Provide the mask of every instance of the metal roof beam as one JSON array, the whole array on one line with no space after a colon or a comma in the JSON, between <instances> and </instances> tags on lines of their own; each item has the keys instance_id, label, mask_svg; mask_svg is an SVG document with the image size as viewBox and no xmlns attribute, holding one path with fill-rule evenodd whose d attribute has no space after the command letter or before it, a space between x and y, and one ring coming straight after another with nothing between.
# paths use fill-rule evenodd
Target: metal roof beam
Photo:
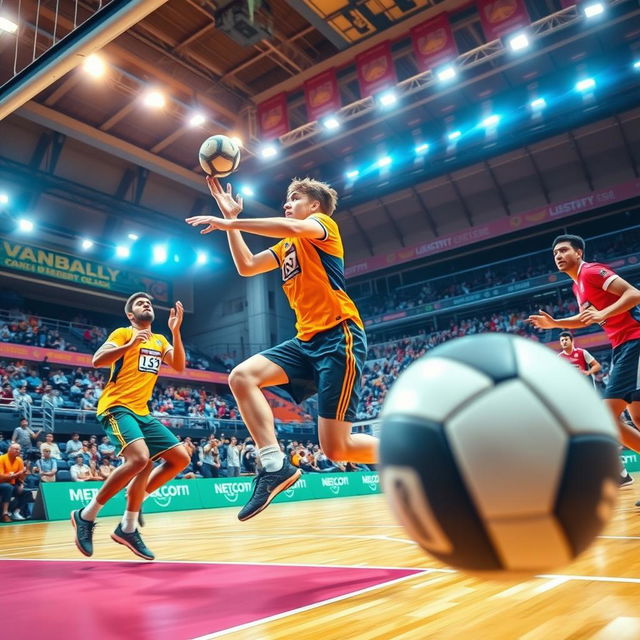
<instances>
[{"instance_id":1,"label":"metal roof beam","mask_svg":"<svg viewBox=\"0 0 640 640\"><path fill-rule=\"evenodd\" d=\"M539 184L540 188L544 195L546 203L550 205L551 201L550 194L538 165L535 159L528 146L525 145L523 148L533 168Z\"/></svg>"},{"instance_id":2,"label":"metal roof beam","mask_svg":"<svg viewBox=\"0 0 640 640\"><path fill-rule=\"evenodd\" d=\"M636 161L623 125L618 115L613 116L622 139L625 150L629 163L636 178L640 177L638 169L638 166Z\"/></svg>"},{"instance_id":3,"label":"metal roof beam","mask_svg":"<svg viewBox=\"0 0 640 640\"><path fill-rule=\"evenodd\" d=\"M595 190L592 176L585 162L584 157L576 139L571 131L568 131L567 134L570 141L571 145L575 152L579 160L580 165L590 190L591 191Z\"/></svg>"},{"instance_id":4,"label":"metal roof beam","mask_svg":"<svg viewBox=\"0 0 640 640\"><path fill-rule=\"evenodd\" d=\"M392 227L394 231L396 236L402 247L406 246L402 233L396 221L391 214L382 199L378 199L377 203L378 202L386 216Z\"/></svg>"},{"instance_id":5,"label":"metal roof beam","mask_svg":"<svg viewBox=\"0 0 640 640\"><path fill-rule=\"evenodd\" d=\"M483 163L487 170L494 186L497 192L502 205L506 212L508 216L511 216L511 211L507 200L502 188L498 182L496 177L488 161L484 159Z\"/></svg>"},{"instance_id":6,"label":"metal roof beam","mask_svg":"<svg viewBox=\"0 0 640 640\"><path fill-rule=\"evenodd\" d=\"M450 174L446 174L446 178L452 187L456 196L460 203L463 209L464 214L469 224L469 226L473 226L473 218L470 210L465 199L464 199L458 185Z\"/></svg>"},{"instance_id":7,"label":"metal roof beam","mask_svg":"<svg viewBox=\"0 0 640 640\"><path fill-rule=\"evenodd\" d=\"M432 216L427 207L423 197L417 190L416 188L412 186L411 190L414 196L420 205L421 209L425 216L428 224L431 230L435 237L439 237L439 233L435 221Z\"/></svg>"},{"instance_id":8,"label":"metal roof beam","mask_svg":"<svg viewBox=\"0 0 640 640\"><path fill-rule=\"evenodd\" d=\"M349 214L353 222L368 250L371 256L374 256L375 254L372 243L361 224L354 213L351 209L345 209L344 211Z\"/></svg>"}]
</instances>

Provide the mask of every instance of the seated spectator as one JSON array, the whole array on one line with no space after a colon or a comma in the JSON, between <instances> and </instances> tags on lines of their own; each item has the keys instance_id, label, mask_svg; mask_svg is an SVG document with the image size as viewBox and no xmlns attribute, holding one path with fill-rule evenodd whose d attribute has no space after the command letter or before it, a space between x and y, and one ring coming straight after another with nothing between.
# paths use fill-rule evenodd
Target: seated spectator
<instances>
[{"instance_id":1,"label":"seated spectator","mask_svg":"<svg viewBox=\"0 0 640 640\"><path fill-rule=\"evenodd\" d=\"M42 380L37 374L35 369L30 369L29 374L26 379L27 391L36 392L40 388L42 384Z\"/></svg>"},{"instance_id":2,"label":"seated spectator","mask_svg":"<svg viewBox=\"0 0 640 640\"><path fill-rule=\"evenodd\" d=\"M18 407L22 404L32 404L33 400L27 392L27 387L26 382L20 384L20 386L15 388L13 392L14 403Z\"/></svg>"},{"instance_id":3,"label":"seated spectator","mask_svg":"<svg viewBox=\"0 0 640 640\"><path fill-rule=\"evenodd\" d=\"M87 481L91 479L91 475L89 467L84 463L84 459L82 455L77 455L75 458L75 463L69 469L72 480L76 482L80 482Z\"/></svg>"},{"instance_id":4,"label":"seated spectator","mask_svg":"<svg viewBox=\"0 0 640 640\"><path fill-rule=\"evenodd\" d=\"M84 411L95 411L96 407L91 389L87 389L84 394L80 401L80 409Z\"/></svg>"},{"instance_id":5,"label":"seated spectator","mask_svg":"<svg viewBox=\"0 0 640 640\"><path fill-rule=\"evenodd\" d=\"M71 439L66 443L65 453L68 459L71 460L75 458L76 454L82 451L83 445L79 438L80 438L79 434L76 432L72 434Z\"/></svg>"},{"instance_id":6,"label":"seated spectator","mask_svg":"<svg viewBox=\"0 0 640 640\"><path fill-rule=\"evenodd\" d=\"M69 386L69 382L61 369L54 374L51 380L51 382L54 388L59 390L65 392Z\"/></svg>"},{"instance_id":7,"label":"seated spectator","mask_svg":"<svg viewBox=\"0 0 640 640\"><path fill-rule=\"evenodd\" d=\"M115 455L115 447L109 440L108 436L103 436L100 445L98 446L98 450L102 457L108 456L110 457Z\"/></svg>"},{"instance_id":8,"label":"seated spectator","mask_svg":"<svg viewBox=\"0 0 640 640\"><path fill-rule=\"evenodd\" d=\"M9 382L5 382L2 387L2 391L0 393L0 404L7 405L13 404L14 400L13 394L13 390Z\"/></svg>"},{"instance_id":9,"label":"seated spectator","mask_svg":"<svg viewBox=\"0 0 640 640\"><path fill-rule=\"evenodd\" d=\"M56 459L52 457L52 451L49 445L44 442L41 451L42 456L37 464L33 467L36 474L39 475L40 482L55 482L56 478L56 474L58 469Z\"/></svg>"},{"instance_id":10,"label":"seated spectator","mask_svg":"<svg viewBox=\"0 0 640 640\"><path fill-rule=\"evenodd\" d=\"M50 385L45 385L44 390L41 401L42 407L45 408L45 407L55 409L64 405L64 401L60 394L59 390L55 389Z\"/></svg>"},{"instance_id":11,"label":"seated spectator","mask_svg":"<svg viewBox=\"0 0 640 640\"><path fill-rule=\"evenodd\" d=\"M109 453L105 453L98 467L98 474L101 480L106 480L113 471L115 469L112 465L111 456Z\"/></svg>"},{"instance_id":12,"label":"seated spectator","mask_svg":"<svg viewBox=\"0 0 640 640\"><path fill-rule=\"evenodd\" d=\"M54 434L50 432L45 434L45 441L40 443L39 444L40 452L46 446L50 451L52 459L60 460L62 458L60 450L58 444L54 440Z\"/></svg>"},{"instance_id":13,"label":"seated spectator","mask_svg":"<svg viewBox=\"0 0 640 640\"><path fill-rule=\"evenodd\" d=\"M25 518L20 513L26 502L26 497L24 491L23 483L27 470L21 457L20 458L21 448L17 441L11 444L7 453L0 456L0 500L2 508L1 522L8 522L15 520L24 520ZM10 508L14 510L10 516Z\"/></svg>"},{"instance_id":14,"label":"seated spectator","mask_svg":"<svg viewBox=\"0 0 640 640\"><path fill-rule=\"evenodd\" d=\"M89 469L89 481L101 481L102 478L99 472L98 464L94 459L90 460L88 465Z\"/></svg>"}]
</instances>

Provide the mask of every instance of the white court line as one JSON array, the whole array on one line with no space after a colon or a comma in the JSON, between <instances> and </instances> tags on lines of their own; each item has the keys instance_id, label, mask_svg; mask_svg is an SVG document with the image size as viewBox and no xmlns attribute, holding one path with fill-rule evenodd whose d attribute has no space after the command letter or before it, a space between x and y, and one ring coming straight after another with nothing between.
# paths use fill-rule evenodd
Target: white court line
<instances>
[{"instance_id":1,"label":"white court line","mask_svg":"<svg viewBox=\"0 0 640 640\"><path fill-rule=\"evenodd\" d=\"M209 640L220 637L237 631L246 629L303 612L307 611L329 604L337 602L375 590L395 584L418 576L423 574L414 574L385 582L339 596L277 614L216 632L191 639L192 640Z\"/></svg>"}]
</instances>

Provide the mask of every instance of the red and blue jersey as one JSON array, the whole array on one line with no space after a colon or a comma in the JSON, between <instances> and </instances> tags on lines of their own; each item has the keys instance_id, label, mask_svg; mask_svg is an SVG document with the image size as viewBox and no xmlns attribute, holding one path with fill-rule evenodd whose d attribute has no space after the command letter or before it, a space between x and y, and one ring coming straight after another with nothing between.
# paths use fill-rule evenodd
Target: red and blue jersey
<instances>
[{"instance_id":1,"label":"red and blue jersey","mask_svg":"<svg viewBox=\"0 0 640 640\"><path fill-rule=\"evenodd\" d=\"M579 370L584 371L588 370L594 358L587 350L580 348L575 348L568 355L564 350L557 354L558 356L564 359Z\"/></svg>"},{"instance_id":2,"label":"red and blue jersey","mask_svg":"<svg viewBox=\"0 0 640 640\"><path fill-rule=\"evenodd\" d=\"M619 276L607 266L599 263L592 263L582 262L578 270L578 278L572 287L581 311L593 306L597 310L603 310L616 302L620 297L608 291L609 286ZM602 326L613 348L631 340L640 339L640 308L637 306L627 311L607 318Z\"/></svg>"}]
</instances>

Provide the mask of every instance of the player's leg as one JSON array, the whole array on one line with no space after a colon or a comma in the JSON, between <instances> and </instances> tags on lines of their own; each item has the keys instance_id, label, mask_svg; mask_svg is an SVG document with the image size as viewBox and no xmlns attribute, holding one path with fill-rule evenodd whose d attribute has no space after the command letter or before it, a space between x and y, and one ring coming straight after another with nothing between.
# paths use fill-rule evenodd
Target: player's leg
<instances>
[{"instance_id":1,"label":"player's leg","mask_svg":"<svg viewBox=\"0 0 640 640\"><path fill-rule=\"evenodd\" d=\"M163 460L161 464L154 467L149 477L146 488L146 493L150 494L172 479L188 466L190 461L188 452L182 444L178 444L163 452L157 456Z\"/></svg>"},{"instance_id":2,"label":"player's leg","mask_svg":"<svg viewBox=\"0 0 640 640\"><path fill-rule=\"evenodd\" d=\"M333 461L346 461L369 464L378 462L378 439L371 435L351 433L352 422L356 420L356 412L361 393L361 375L367 352L366 337L364 331L353 322L346 322L318 337L315 344L310 346L315 350L314 363L318 378L318 400L319 410L318 431L321 449Z\"/></svg>"}]
</instances>

